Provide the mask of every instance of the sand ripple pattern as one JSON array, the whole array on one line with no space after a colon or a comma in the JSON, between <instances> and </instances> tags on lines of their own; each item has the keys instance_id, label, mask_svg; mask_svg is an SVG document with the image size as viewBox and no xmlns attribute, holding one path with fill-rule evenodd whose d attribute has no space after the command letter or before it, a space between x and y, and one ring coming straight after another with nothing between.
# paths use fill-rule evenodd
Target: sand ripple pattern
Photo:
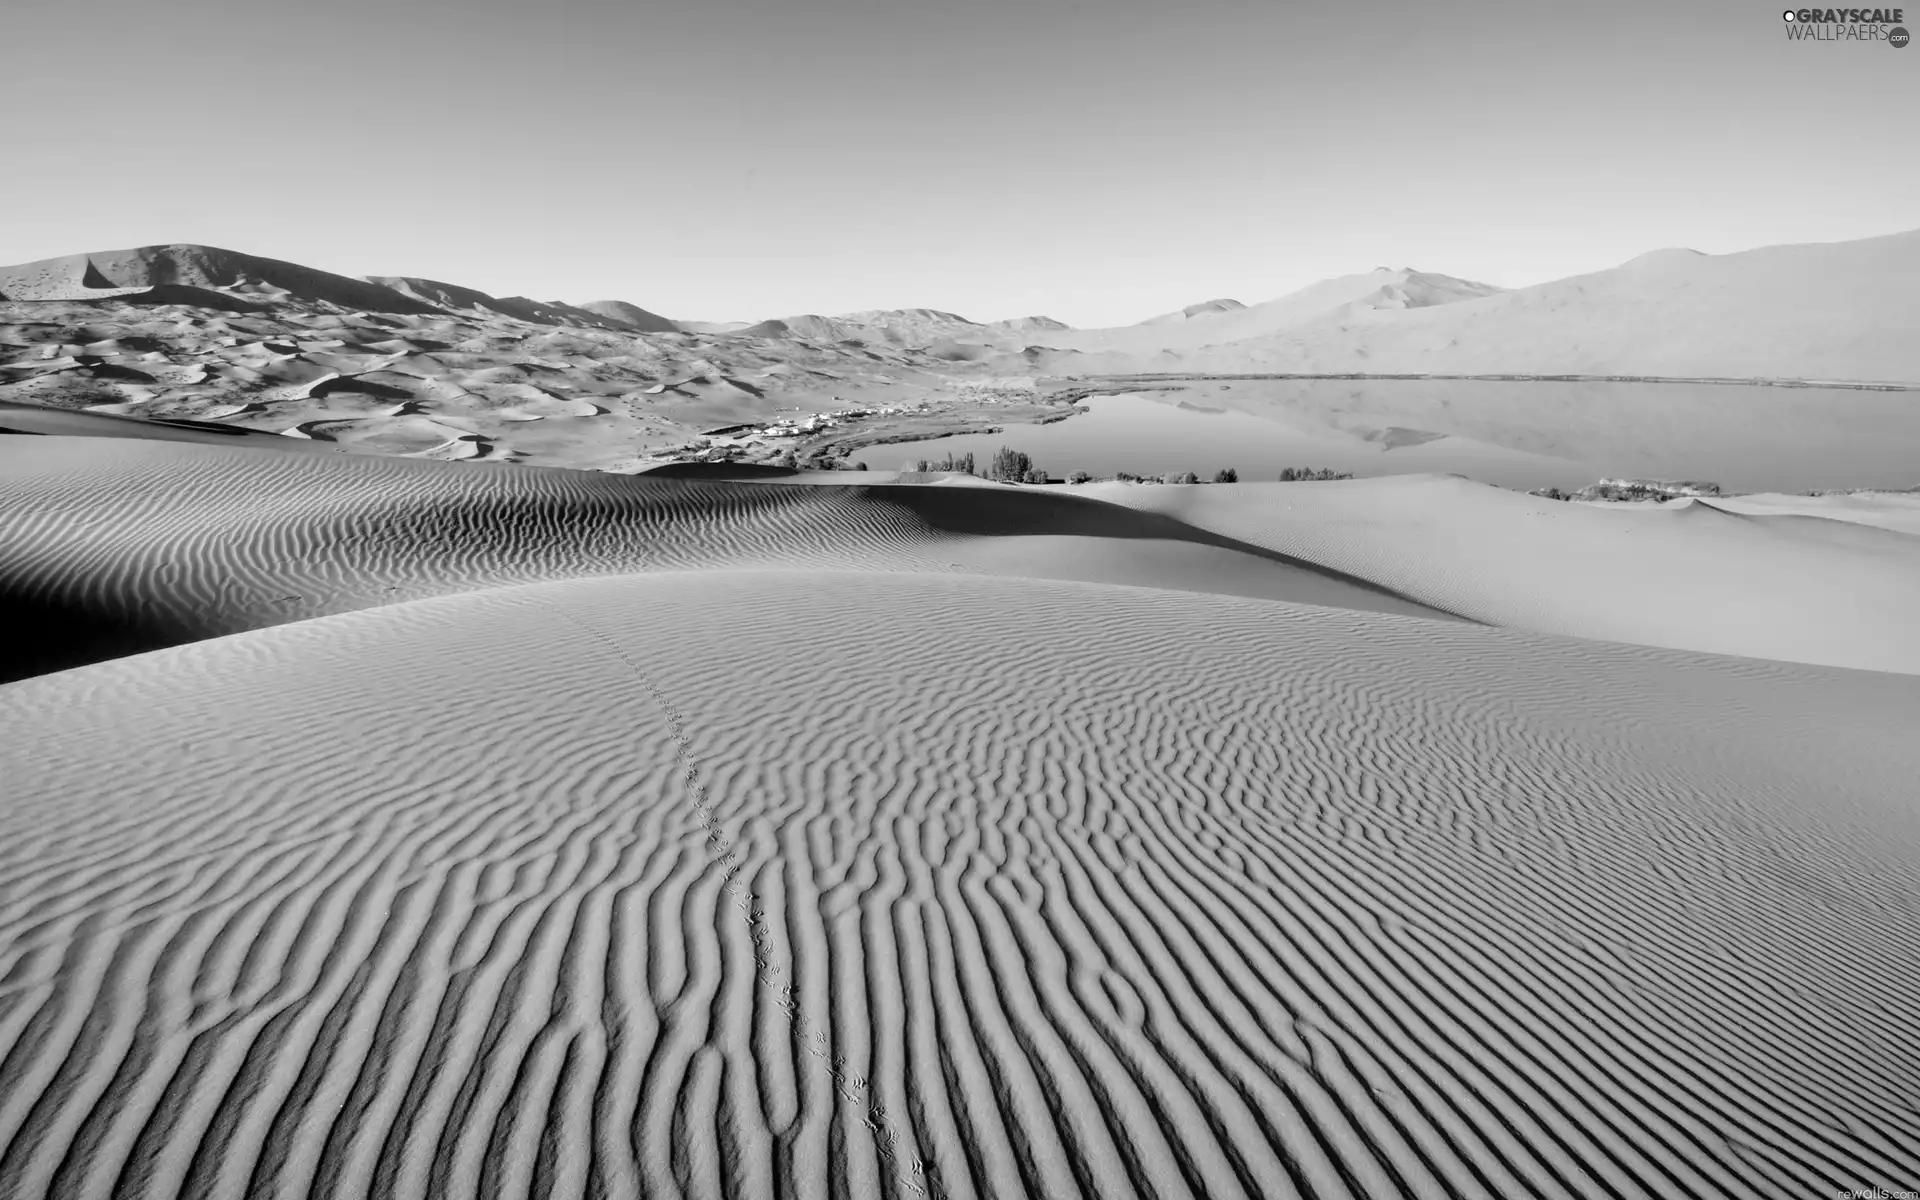
<instances>
[{"instance_id":1,"label":"sand ripple pattern","mask_svg":"<svg viewBox=\"0 0 1920 1200\"><path fill-rule=\"evenodd\" d=\"M1407 618L1164 591L960 576L746 571L575 581L432 599L237 635L0 687L0 1182L0 1196L27 1197L910 1197L1628 1197L1809 1196L1920 1180L1920 951L1919 680L1585 643ZM696 803L725 826L770 936L728 899ZM771 969L793 986L794 1016L764 983Z\"/></svg>"},{"instance_id":2,"label":"sand ripple pattern","mask_svg":"<svg viewBox=\"0 0 1920 1200\"><path fill-rule=\"evenodd\" d=\"M492 464L453 464L339 455L296 455L129 439L0 437L0 619L31 634L0 650L0 681L294 620L495 586L646 571L780 566L919 571L999 570L993 555L1020 535L1047 534L1142 548L1145 540L1242 563L1285 598L1408 613L1434 612L1373 585L1188 526L1171 518L1073 498L992 489L801 487L659 479ZM1046 567L1021 561L1014 573Z\"/></svg>"}]
</instances>

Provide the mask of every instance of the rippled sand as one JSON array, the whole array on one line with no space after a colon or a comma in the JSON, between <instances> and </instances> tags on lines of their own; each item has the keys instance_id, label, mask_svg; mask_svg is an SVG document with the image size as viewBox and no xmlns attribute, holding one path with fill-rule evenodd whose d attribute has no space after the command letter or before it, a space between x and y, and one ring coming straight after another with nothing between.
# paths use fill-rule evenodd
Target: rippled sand
<instances>
[{"instance_id":1,"label":"rippled sand","mask_svg":"<svg viewBox=\"0 0 1920 1200\"><path fill-rule=\"evenodd\" d=\"M1920 1177L1920 812L1920 678L1490 628L1436 609L1489 619L1437 549L1385 582L1316 562L1252 496L1237 526L1204 506L1175 516L1021 489L703 483L112 440L0 438L5 592L16 640L76 638L78 665L0 688L0 1196L1729 1196L1822 1194ZM1715 532L1731 515L1627 514Z\"/></svg>"}]
</instances>

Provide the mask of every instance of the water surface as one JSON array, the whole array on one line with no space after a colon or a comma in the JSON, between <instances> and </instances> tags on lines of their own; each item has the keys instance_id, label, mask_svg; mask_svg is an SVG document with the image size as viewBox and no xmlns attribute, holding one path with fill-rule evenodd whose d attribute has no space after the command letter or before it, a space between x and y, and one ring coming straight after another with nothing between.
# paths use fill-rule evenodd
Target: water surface
<instances>
[{"instance_id":1,"label":"water surface","mask_svg":"<svg viewBox=\"0 0 1920 1200\"><path fill-rule=\"evenodd\" d=\"M1219 468L1234 467L1243 480L1274 479L1283 467L1326 467L1363 476L1430 472L1455 473L1505 487L1581 486L1605 475L1713 481L1729 491L1785 491L1920 484L1920 393L1744 385L1535 381L1275 380L1193 379L1152 391L1092 397L1084 414L1047 426L1008 425L1003 432L868 447L857 455L878 470L971 451L982 465L1003 444L1022 450L1057 478L1079 469L1098 475L1195 472L1208 479Z\"/></svg>"}]
</instances>

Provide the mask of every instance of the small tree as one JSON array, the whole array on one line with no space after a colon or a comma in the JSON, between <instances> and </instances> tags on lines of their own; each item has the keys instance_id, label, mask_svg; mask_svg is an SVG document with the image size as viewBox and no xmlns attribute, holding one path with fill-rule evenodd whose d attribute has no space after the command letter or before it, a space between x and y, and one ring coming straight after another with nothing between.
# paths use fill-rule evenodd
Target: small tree
<instances>
[{"instance_id":1,"label":"small tree","mask_svg":"<svg viewBox=\"0 0 1920 1200\"><path fill-rule=\"evenodd\" d=\"M1023 478L1023 482L1031 484L1045 484L1049 482L1046 472L1042 469L1036 467L1028 469Z\"/></svg>"},{"instance_id":2,"label":"small tree","mask_svg":"<svg viewBox=\"0 0 1920 1200\"><path fill-rule=\"evenodd\" d=\"M1077 485L1092 481L1093 477L1090 473L1084 470L1075 470L1068 475L1067 482L1070 484Z\"/></svg>"},{"instance_id":3,"label":"small tree","mask_svg":"<svg viewBox=\"0 0 1920 1200\"><path fill-rule=\"evenodd\" d=\"M1236 468L1227 467L1216 471L1212 481L1216 483L1235 483L1239 480Z\"/></svg>"},{"instance_id":4,"label":"small tree","mask_svg":"<svg viewBox=\"0 0 1920 1200\"><path fill-rule=\"evenodd\" d=\"M1198 475L1195 472L1189 471L1170 478L1169 482L1181 484L1196 484L1200 482Z\"/></svg>"},{"instance_id":5,"label":"small tree","mask_svg":"<svg viewBox=\"0 0 1920 1200\"><path fill-rule=\"evenodd\" d=\"M867 462L863 460L852 463L852 469L863 472L869 470Z\"/></svg>"}]
</instances>

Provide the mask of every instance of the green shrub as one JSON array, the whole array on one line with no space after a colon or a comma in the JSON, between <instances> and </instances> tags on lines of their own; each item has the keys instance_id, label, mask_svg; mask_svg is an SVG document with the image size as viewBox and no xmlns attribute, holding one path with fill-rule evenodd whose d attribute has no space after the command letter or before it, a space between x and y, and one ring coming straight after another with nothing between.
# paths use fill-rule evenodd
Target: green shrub
<instances>
[{"instance_id":1,"label":"green shrub","mask_svg":"<svg viewBox=\"0 0 1920 1200\"><path fill-rule=\"evenodd\" d=\"M1212 482L1217 483L1234 483L1238 481L1238 474L1235 468L1227 467L1215 472Z\"/></svg>"},{"instance_id":2,"label":"green shrub","mask_svg":"<svg viewBox=\"0 0 1920 1200\"><path fill-rule=\"evenodd\" d=\"M1082 470L1075 470L1068 475L1067 482L1074 485L1086 483L1092 481L1094 477L1089 472Z\"/></svg>"}]
</instances>

